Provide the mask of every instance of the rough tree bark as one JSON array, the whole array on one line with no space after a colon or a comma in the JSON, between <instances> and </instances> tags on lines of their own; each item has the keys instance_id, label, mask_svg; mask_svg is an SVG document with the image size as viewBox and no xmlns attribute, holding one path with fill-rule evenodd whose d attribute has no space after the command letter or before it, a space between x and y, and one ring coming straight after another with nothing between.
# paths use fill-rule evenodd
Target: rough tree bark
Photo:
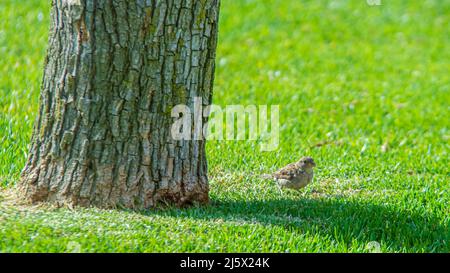
<instances>
[{"instance_id":1,"label":"rough tree bark","mask_svg":"<svg viewBox=\"0 0 450 273\"><path fill-rule=\"evenodd\" d=\"M20 188L27 198L34 202L46 201L84 206L145 208L152 207L161 202L179 205L208 202L207 166L204 141L174 141L171 136L171 108L178 104L192 105L195 97L202 97L204 105L211 103L218 24L219 0L53 0L49 41L41 92L39 114L35 124L28 161L23 171Z\"/></svg>"}]
</instances>

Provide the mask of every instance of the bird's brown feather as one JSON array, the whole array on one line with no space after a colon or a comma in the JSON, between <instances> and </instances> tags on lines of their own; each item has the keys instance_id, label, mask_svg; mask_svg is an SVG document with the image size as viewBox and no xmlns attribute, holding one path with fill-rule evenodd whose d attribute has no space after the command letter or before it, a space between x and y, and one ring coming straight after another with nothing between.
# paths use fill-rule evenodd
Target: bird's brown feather
<instances>
[{"instance_id":1,"label":"bird's brown feather","mask_svg":"<svg viewBox=\"0 0 450 273\"><path fill-rule=\"evenodd\" d=\"M296 163L291 163L289 164L283 168L277 171L273 174L273 177L277 179L285 179L290 180L297 176L303 172L305 172L303 170L299 169Z\"/></svg>"}]
</instances>

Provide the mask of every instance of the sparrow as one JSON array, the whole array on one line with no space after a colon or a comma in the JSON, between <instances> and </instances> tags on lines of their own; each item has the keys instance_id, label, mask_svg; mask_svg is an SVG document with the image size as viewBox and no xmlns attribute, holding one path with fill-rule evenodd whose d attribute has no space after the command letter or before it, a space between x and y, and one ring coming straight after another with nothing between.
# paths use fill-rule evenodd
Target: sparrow
<instances>
[{"instance_id":1,"label":"sparrow","mask_svg":"<svg viewBox=\"0 0 450 273\"><path fill-rule=\"evenodd\" d=\"M305 187L312 182L313 178L313 169L316 165L314 161L311 157L302 157L299 161L289 164L272 174L268 175L264 175L263 178L274 179L280 190L286 188L298 190Z\"/></svg>"}]
</instances>

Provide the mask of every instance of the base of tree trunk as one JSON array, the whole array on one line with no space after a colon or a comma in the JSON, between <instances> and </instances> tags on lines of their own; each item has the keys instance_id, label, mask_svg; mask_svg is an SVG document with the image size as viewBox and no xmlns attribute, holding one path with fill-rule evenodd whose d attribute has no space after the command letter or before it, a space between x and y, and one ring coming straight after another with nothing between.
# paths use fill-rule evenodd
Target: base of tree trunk
<instances>
[{"instance_id":1,"label":"base of tree trunk","mask_svg":"<svg viewBox=\"0 0 450 273\"><path fill-rule=\"evenodd\" d=\"M92 198L81 194L65 193L60 192L47 186L39 186L36 182L36 178L32 176L22 178L17 188L17 193L25 201L33 204L45 202L53 203L58 206L65 206L96 207L108 209L115 208L147 209L162 206L170 206L183 207L195 205L205 205L209 203L208 186L207 179L203 177L202 181L193 181L189 184L195 185L187 191L183 189L175 187L165 189L161 189L155 192L150 196L144 196L131 193L117 193L113 195L108 195L103 197L99 196Z\"/></svg>"}]
</instances>

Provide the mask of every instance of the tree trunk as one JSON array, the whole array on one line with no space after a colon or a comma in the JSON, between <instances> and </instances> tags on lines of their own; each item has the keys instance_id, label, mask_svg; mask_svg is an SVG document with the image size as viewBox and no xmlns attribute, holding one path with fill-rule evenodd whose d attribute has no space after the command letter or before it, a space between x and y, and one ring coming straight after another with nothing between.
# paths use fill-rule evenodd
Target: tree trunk
<instances>
[{"instance_id":1,"label":"tree trunk","mask_svg":"<svg viewBox=\"0 0 450 273\"><path fill-rule=\"evenodd\" d=\"M208 202L207 164L205 154L205 144L203 140L177 141L171 137L172 118L170 109L179 104L193 105L195 97L201 97L204 105L211 104L218 22L219 0L53 0L49 43L41 91L39 114L34 129L28 161L23 171L19 188L31 202L45 201L83 206L145 208L152 207L161 202L180 206L188 204Z\"/></svg>"}]
</instances>

